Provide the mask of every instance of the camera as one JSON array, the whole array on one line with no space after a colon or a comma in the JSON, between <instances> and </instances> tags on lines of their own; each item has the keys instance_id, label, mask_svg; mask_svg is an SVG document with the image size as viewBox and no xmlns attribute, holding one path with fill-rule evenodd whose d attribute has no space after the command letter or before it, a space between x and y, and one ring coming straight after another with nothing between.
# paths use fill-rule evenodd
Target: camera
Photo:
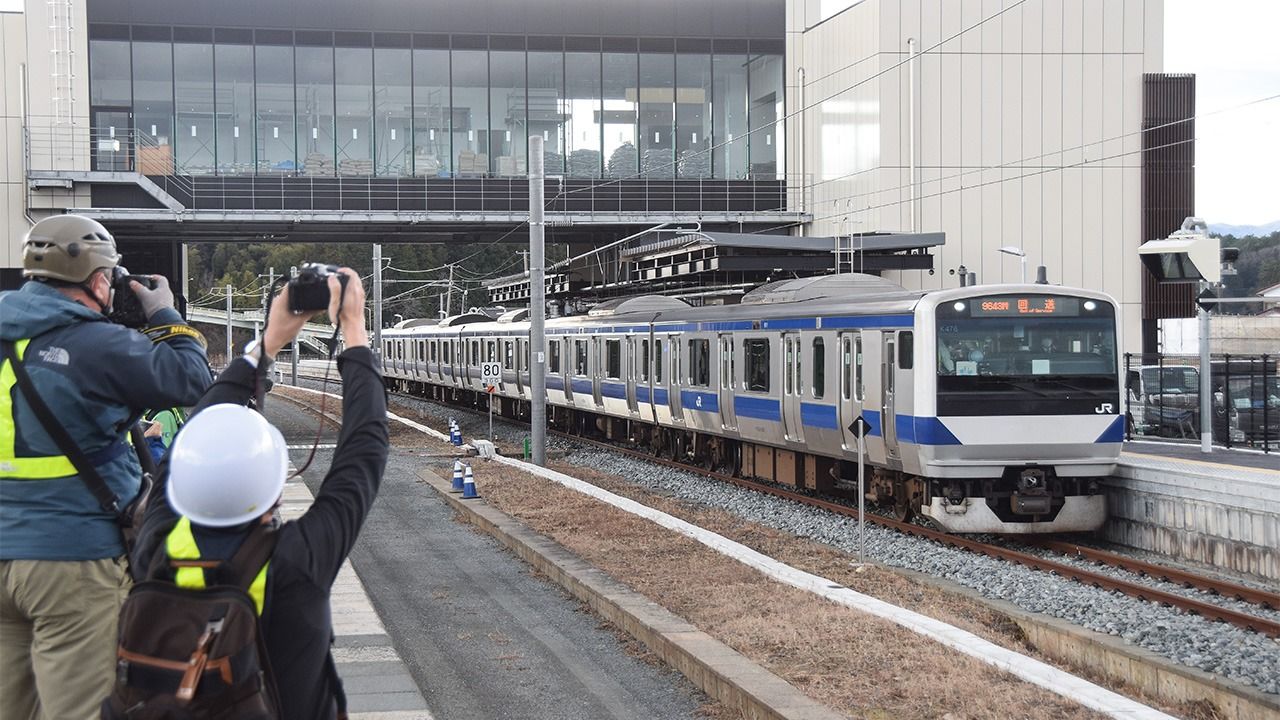
<instances>
[{"instance_id":1,"label":"camera","mask_svg":"<svg viewBox=\"0 0 1280 720\"><path fill-rule=\"evenodd\" d=\"M112 269L111 287L114 292L114 298L108 319L115 323L136 329L146 326L148 319L139 299L129 283L135 281L149 289L156 289L157 281L149 276L131 276L128 270L120 265Z\"/></svg>"},{"instance_id":2,"label":"camera","mask_svg":"<svg viewBox=\"0 0 1280 720\"><path fill-rule=\"evenodd\" d=\"M330 294L328 279L331 275L337 275L340 283L340 292L344 291L348 279L347 275L338 273L339 266L316 263L307 263L300 266L298 274L288 281L289 301L289 309L296 313L326 310L329 306Z\"/></svg>"}]
</instances>

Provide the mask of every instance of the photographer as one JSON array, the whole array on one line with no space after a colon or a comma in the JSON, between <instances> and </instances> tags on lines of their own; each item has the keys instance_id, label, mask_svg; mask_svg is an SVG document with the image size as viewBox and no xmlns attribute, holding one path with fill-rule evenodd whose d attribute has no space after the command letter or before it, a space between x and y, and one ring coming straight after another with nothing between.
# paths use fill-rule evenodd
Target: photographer
<instances>
[{"instance_id":1,"label":"photographer","mask_svg":"<svg viewBox=\"0 0 1280 720\"><path fill-rule=\"evenodd\" d=\"M128 586L119 512L139 493L142 470L126 435L144 408L194 404L212 381L199 335L183 323L164 277L147 278L154 290L136 282L123 288L115 240L101 224L85 216L65 215L43 219L31 228L23 243L24 285L20 290L0 293L0 335L5 353L0 361L0 717L87 717L111 685L118 612ZM134 330L107 320L115 300L131 290L150 323L161 331L156 342ZM36 399L22 387L24 372ZM47 428L65 437L62 445ZM32 408L43 404L49 417Z\"/></svg>"},{"instance_id":2,"label":"photographer","mask_svg":"<svg viewBox=\"0 0 1280 720\"><path fill-rule=\"evenodd\" d=\"M288 522L273 532L275 545L264 568L234 567L229 572L258 578L248 591L257 606L260 632L267 652L268 681L275 680L282 718L332 718L346 706L330 653L332 634L329 591L343 562L353 546L379 488L388 452L385 391L365 326L365 295L357 274L345 267L328 275L329 317L339 326L346 349L336 359L342 382L342 427L330 467L310 509L299 520ZM137 580L144 574L193 590L215 582L243 548L261 539L264 524L271 524L290 468L284 437L261 414L246 407L278 351L292 341L313 312L290 312L290 293L304 294L292 283L273 300L261 343L254 342L217 379L178 434L160 474L156 502L149 508L132 558ZM180 672L158 681L153 674L146 688L125 671L103 716L109 717L145 697L145 703L161 704L174 693ZM171 568L179 560L219 565L192 579ZM235 684L230 690L214 696L195 694L202 708L224 709L222 696L242 696ZM124 643L132 627L121 626ZM306 289L324 291L319 281Z\"/></svg>"}]
</instances>

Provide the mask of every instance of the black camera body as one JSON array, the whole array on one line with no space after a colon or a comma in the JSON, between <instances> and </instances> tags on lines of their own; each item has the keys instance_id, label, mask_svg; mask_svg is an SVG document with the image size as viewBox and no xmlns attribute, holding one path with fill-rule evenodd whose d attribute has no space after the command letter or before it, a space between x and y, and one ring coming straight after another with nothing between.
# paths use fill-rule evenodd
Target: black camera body
<instances>
[{"instance_id":1,"label":"black camera body","mask_svg":"<svg viewBox=\"0 0 1280 720\"><path fill-rule=\"evenodd\" d=\"M332 275L337 275L340 283L340 292L344 291L348 279L347 275L338 273L339 266L316 263L307 263L300 266L298 274L288 281L289 299L289 309L295 313L320 311L328 309L330 300L330 292L327 279Z\"/></svg>"},{"instance_id":2,"label":"black camera body","mask_svg":"<svg viewBox=\"0 0 1280 720\"><path fill-rule=\"evenodd\" d=\"M158 282L150 276L131 276L126 268L118 266L113 269L111 286L114 291L114 297L108 319L113 322L131 328L138 329L146 326L148 319L136 294L129 283L136 282L150 289L156 289Z\"/></svg>"}]
</instances>

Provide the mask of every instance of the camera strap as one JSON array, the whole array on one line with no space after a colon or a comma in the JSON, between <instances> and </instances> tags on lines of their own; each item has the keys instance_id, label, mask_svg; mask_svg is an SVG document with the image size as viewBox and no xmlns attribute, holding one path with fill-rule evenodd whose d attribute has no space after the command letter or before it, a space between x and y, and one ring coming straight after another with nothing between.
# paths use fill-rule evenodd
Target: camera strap
<instances>
[{"instance_id":1,"label":"camera strap","mask_svg":"<svg viewBox=\"0 0 1280 720\"><path fill-rule=\"evenodd\" d=\"M10 363L19 387L42 427L77 470L78 476L97 501L102 511L111 513L121 528L132 527L132 520L120 509L119 498L111 490L94 465L69 434L37 392L23 363L18 357L14 342L9 340L2 341L4 359Z\"/></svg>"},{"instance_id":2,"label":"camera strap","mask_svg":"<svg viewBox=\"0 0 1280 720\"><path fill-rule=\"evenodd\" d=\"M200 344L202 348L207 349L207 340L198 330L188 325L179 323L148 327L140 331L155 344L178 337L190 337Z\"/></svg>"}]
</instances>

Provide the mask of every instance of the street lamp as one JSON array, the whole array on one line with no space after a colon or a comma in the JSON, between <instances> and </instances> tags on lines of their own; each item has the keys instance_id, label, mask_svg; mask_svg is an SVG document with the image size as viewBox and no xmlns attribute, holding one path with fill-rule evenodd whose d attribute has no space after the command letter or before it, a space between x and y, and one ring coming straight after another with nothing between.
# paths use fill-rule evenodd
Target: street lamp
<instances>
[{"instance_id":1,"label":"street lamp","mask_svg":"<svg viewBox=\"0 0 1280 720\"><path fill-rule=\"evenodd\" d=\"M1024 285L1026 282L1026 271L1027 255L1021 248L1014 246L1005 246L998 249L999 253L1015 256L1019 258L1021 263L1021 280Z\"/></svg>"},{"instance_id":2,"label":"street lamp","mask_svg":"<svg viewBox=\"0 0 1280 720\"><path fill-rule=\"evenodd\" d=\"M404 317L402 314L396 313L392 316L395 318L396 324L396 325L400 325L398 324L403 321Z\"/></svg>"}]
</instances>

